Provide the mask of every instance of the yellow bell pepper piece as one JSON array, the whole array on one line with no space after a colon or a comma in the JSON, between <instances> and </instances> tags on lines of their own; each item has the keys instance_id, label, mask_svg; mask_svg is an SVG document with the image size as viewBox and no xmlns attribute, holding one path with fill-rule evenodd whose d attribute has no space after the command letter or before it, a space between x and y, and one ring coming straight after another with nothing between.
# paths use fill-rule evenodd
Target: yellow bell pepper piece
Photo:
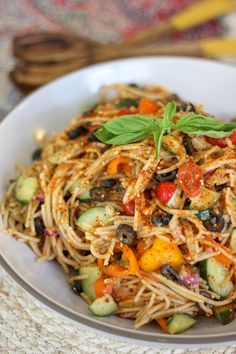
<instances>
[{"instance_id":1,"label":"yellow bell pepper piece","mask_svg":"<svg viewBox=\"0 0 236 354\"><path fill-rule=\"evenodd\" d=\"M157 237L154 242L152 247L145 251L142 255L139 262L140 263L140 267L143 271L150 272L156 271L160 268L165 264L169 264L175 268L179 268L182 265L183 259L182 253L177 245L170 241L167 241Z\"/></svg>"}]
</instances>

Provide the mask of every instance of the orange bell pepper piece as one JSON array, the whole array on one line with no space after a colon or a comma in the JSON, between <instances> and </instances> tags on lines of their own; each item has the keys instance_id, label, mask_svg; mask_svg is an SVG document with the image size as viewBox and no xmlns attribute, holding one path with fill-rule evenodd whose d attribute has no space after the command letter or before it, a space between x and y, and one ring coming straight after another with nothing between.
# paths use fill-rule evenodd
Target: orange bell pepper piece
<instances>
[{"instance_id":1,"label":"orange bell pepper piece","mask_svg":"<svg viewBox=\"0 0 236 354\"><path fill-rule=\"evenodd\" d=\"M163 319L165 318L160 318L155 320L157 321L157 322L161 328L163 332L168 333L169 333L167 327L167 320Z\"/></svg>"},{"instance_id":2,"label":"orange bell pepper piece","mask_svg":"<svg viewBox=\"0 0 236 354\"><path fill-rule=\"evenodd\" d=\"M125 267L119 264L113 263L107 266L104 266L104 263L102 259L98 259L98 265L101 270L105 275L114 277L115 276L121 276L119 277L130 275L135 275L139 269L139 267L138 262L134 253L131 248L124 244L122 248L122 260L128 263L128 268Z\"/></svg>"},{"instance_id":3,"label":"orange bell pepper piece","mask_svg":"<svg viewBox=\"0 0 236 354\"><path fill-rule=\"evenodd\" d=\"M182 264L183 258L182 254L178 246L171 240L167 241L159 237L156 237L151 248L147 249L142 255L139 262L140 263L140 267L143 271L148 272L152 272L156 271L161 268L165 264L169 264L175 268L179 268Z\"/></svg>"},{"instance_id":4,"label":"orange bell pepper piece","mask_svg":"<svg viewBox=\"0 0 236 354\"><path fill-rule=\"evenodd\" d=\"M149 114L156 113L158 109L158 104L154 101L150 99L141 99L139 105L139 110L140 114Z\"/></svg>"},{"instance_id":5,"label":"orange bell pepper piece","mask_svg":"<svg viewBox=\"0 0 236 354\"><path fill-rule=\"evenodd\" d=\"M132 166L129 165L132 160L130 158L122 156L119 156L111 161L108 165L107 167L107 171L109 175L113 175L117 173L122 172L126 174L126 175L130 175L132 172Z\"/></svg>"},{"instance_id":6,"label":"orange bell pepper piece","mask_svg":"<svg viewBox=\"0 0 236 354\"><path fill-rule=\"evenodd\" d=\"M96 280L94 284L94 288L97 299L99 297L101 297L105 294L110 294L112 293L113 285L113 279L105 276L102 276Z\"/></svg>"}]
</instances>

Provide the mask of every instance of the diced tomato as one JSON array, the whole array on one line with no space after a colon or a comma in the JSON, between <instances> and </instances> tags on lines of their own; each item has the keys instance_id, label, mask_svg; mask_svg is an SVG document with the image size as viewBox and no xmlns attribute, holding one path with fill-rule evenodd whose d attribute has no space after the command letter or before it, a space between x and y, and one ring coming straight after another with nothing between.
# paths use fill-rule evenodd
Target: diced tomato
<instances>
[{"instance_id":1,"label":"diced tomato","mask_svg":"<svg viewBox=\"0 0 236 354\"><path fill-rule=\"evenodd\" d=\"M214 145L218 146L222 148L227 147L227 145L226 138L214 138L206 136L205 137L206 141L211 144ZM229 137L230 141L231 139L232 144L236 145L236 131L234 131Z\"/></svg>"},{"instance_id":2,"label":"diced tomato","mask_svg":"<svg viewBox=\"0 0 236 354\"><path fill-rule=\"evenodd\" d=\"M232 144L236 145L236 131L235 131L230 135L230 139L232 143Z\"/></svg>"},{"instance_id":3,"label":"diced tomato","mask_svg":"<svg viewBox=\"0 0 236 354\"><path fill-rule=\"evenodd\" d=\"M205 140L209 143L213 145L218 146L222 148L227 147L227 142L226 144L225 138L214 138L206 136L205 135Z\"/></svg>"},{"instance_id":4,"label":"diced tomato","mask_svg":"<svg viewBox=\"0 0 236 354\"><path fill-rule=\"evenodd\" d=\"M155 192L157 197L163 204L167 204L174 194L177 188L176 184L174 182L170 182L166 181L168 182L162 182L158 183L157 187Z\"/></svg>"},{"instance_id":5,"label":"diced tomato","mask_svg":"<svg viewBox=\"0 0 236 354\"><path fill-rule=\"evenodd\" d=\"M118 116L128 115L132 114L136 114L140 111L136 110L131 110L128 108L124 108L122 109L118 112L115 114Z\"/></svg>"},{"instance_id":6,"label":"diced tomato","mask_svg":"<svg viewBox=\"0 0 236 354\"><path fill-rule=\"evenodd\" d=\"M135 212L135 204L134 200L130 200L125 204L123 206L124 212L127 214L125 215L134 216Z\"/></svg>"},{"instance_id":7,"label":"diced tomato","mask_svg":"<svg viewBox=\"0 0 236 354\"><path fill-rule=\"evenodd\" d=\"M94 284L94 288L96 296L97 297L101 297L105 294L111 294L112 292L113 287L113 283L112 278L109 278L105 276L102 276L96 280Z\"/></svg>"},{"instance_id":8,"label":"diced tomato","mask_svg":"<svg viewBox=\"0 0 236 354\"><path fill-rule=\"evenodd\" d=\"M156 113L158 108L158 106L156 102L152 100L148 99L141 99L139 105L139 110L140 114L145 114Z\"/></svg>"},{"instance_id":9,"label":"diced tomato","mask_svg":"<svg viewBox=\"0 0 236 354\"><path fill-rule=\"evenodd\" d=\"M190 162L181 166L179 169L178 173L178 177L179 183L182 189L186 196L192 198L196 196L200 193L201 190L203 185L204 179L203 173L201 169L197 164L193 162Z\"/></svg>"}]
</instances>

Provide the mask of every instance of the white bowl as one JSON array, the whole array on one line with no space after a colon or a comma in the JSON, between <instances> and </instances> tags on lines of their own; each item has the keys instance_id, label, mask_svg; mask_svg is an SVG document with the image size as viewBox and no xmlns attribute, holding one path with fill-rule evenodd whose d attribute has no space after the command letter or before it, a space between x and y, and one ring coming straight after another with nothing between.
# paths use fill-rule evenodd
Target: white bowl
<instances>
[{"instance_id":1,"label":"white bowl","mask_svg":"<svg viewBox=\"0 0 236 354\"><path fill-rule=\"evenodd\" d=\"M15 160L30 164L30 156L35 147L31 133L37 128L43 128L51 132L60 130L68 124L70 120L78 116L79 112L88 105L96 101L98 92L101 86L117 82L136 83L141 84L145 83L161 85L178 94L184 99L198 103L203 103L207 111L220 117L228 119L236 113L236 68L207 60L183 58L173 58L167 57L155 58L144 57L144 58L113 61L93 66L75 72L55 81L40 89L28 97L12 111L0 126L0 198L4 194L9 178L14 177L14 166ZM132 327L134 322L116 317L96 318L89 314L86 303L79 297L73 294L66 283L66 276L58 265L54 262L46 262L39 264L35 262L35 256L28 246L10 237L0 234L1 263L8 273L23 287L31 294L44 303L58 312L89 327L111 334L125 338L140 341L144 344L178 346L214 345L236 343L236 321L226 326L222 326L212 319L201 319L195 327L182 334L173 336L160 333L156 325L149 325L137 330Z\"/></svg>"}]
</instances>

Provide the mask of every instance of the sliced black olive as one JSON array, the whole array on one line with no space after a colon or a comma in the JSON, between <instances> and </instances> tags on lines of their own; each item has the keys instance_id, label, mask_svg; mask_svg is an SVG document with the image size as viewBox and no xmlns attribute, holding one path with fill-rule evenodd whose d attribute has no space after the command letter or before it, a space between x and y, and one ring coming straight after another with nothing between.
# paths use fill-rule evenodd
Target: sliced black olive
<instances>
[{"instance_id":1,"label":"sliced black olive","mask_svg":"<svg viewBox=\"0 0 236 354\"><path fill-rule=\"evenodd\" d=\"M184 135L182 140L187 154L191 156L193 155L195 150L194 149L192 143L190 139L187 135Z\"/></svg>"},{"instance_id":2,"label":"sliced black olive","mask_svg":"<svg viewBox=\"0 0 236 354\"><path fill-rule=\"evenodd\" d=\"M78 295L80 294L82 290L81 283L79 280L74 280L72 284L71 283L71 288L74 293Z\"/></svg>"},{"instance_id":3,"label":"sliced black olive","mask_svg":"<svg viewBox=\"0 0 236 354\"><path fill-rule=\"evenodd\" d=\"M177 171L178 170L175 170L165 173L162 174L154 173L154 179L158 182L170 181L174 181L176 179Z\"/></svg>"},{"instance_id":4,"label":"sliced black olive","mask_svg":"<svg viewBox=\"0 0 236 354\"><path fill-rule=\"evenodd\" d=\"M94 142L99 141L99 140L94 133L90 132L88 135L88 141L90 142Z\"/></svg>"},{"instance_id":5,"label":"sliced black olive","mask_svg":"<svg viewBox=\"0 0 236 354\"><path fill-rule=\"evenodd\" d=\"M191 200L188 198L186 198L185 201L183 208L184 209L188 209L191 203Z\"/></svg>"},{"instance_id":6,"label":"sliced black olive","mask_svg":"<svg viewBox=\"0 0 236 354\"><path fill-rule=\"evenodd\" d=\"M151 217L151 221L154 225L159 226L167 226L172 218L174 216L170 214L165 213L167 214L163 215L154 215Z\"/></svg>"},{"instance_id":7,"label":"sliced black olive","mask_svg":"<svg viewBox=\"0 0 236 354\"><path fill-rule=\"evenodd\" d=\"M71 197L71 193L69 192L66 194L65 194L63 198L66 203L70 198Z\"/></svg>"},{"instance_id":8,"label":"sliced black olive","mask_svg":"<svg viewBox=\"0 0 236 354\"><path fill-rule=\"evenodd\" d=\"M223 189L228 187L228 184L227 183L223 183L225 184L215 185L215 188L216 192L219 192L223 190Z\"/></svg>"},{"instance_id":9,"label":"sliced black olive","mask_svg":"<svg viewBox=\"0 0 236 354\"><path fill-rule=\"evenodd\" d=\"M116 231L116 235L119 241L129 246L135 245L134 244L137 238L137 234L131 226L127 224L120 224L117 229Z\"/></svg>"},{"instance_id":10,"label":"sliced black olive","mask_svg":"<svg viewBox=\"0 0 236 354\"><path fill-rule=\"evenodd\" d=\"M34 223L36 234L38 235L42 235L44 233L45 227L44 223L41 217L37 217L34 219Z\"/></svg>"},{"instance_id":11,"label":"sliced black olive","mask_svg":"<svg viewBox=\"0 0 236 354\"><path fill-rule=\"evenodd\" d=\"M41 158L42 153L42 149L40 148L39 148L35 150L32 155L32 159L33 161L38 160Z\"/></svg>"},{"instance_id":12,"label":"sliced black olive","mask_svg":"<svg viewBox=\"0 0 236 354\"><path fill-rule=\"evenodd\" d=\"M187 112L191 112L196 113L196 112L195 108L193 104L189 102L184 102L178 105L177 106L177 113L178 111Z\"/></svg>"},{"instance_id":13,"label":"sliced black olive","mask_svg":"<svg viewBox=\"0 0 236 354\"><path fill-rule=\"evenodd\" d=\"M219 232L223 230L225 223L224 219L223 218L220 214L215 213L214 211L210 211L209 213L210 215L208 219L204 220L203 219L203 224L206 229L212 232Z\"/></svg>"},{"instance_id":14,"label":"sliced black olive","mask_svg":"<svg viewBox=\"0 0 236 354\"><path fill-rule=\"evenodd\" d=\"M92 200L95 201L103 201L107 200L109 196L108 194L103 188L99 187L95 187L91 189L90 188L89 194Z\"/></svg>"},{"instance_id":15,"label":"sliced black olive","mask_svg":"<svg viewBox=\"0 0 236 354\"><path fill-rule=\"evenodd\" d=\"M178 273L171 265L167 264L165 264L161 269L161 271L160 269L162 275L163 275L167 278L171 280L175 281L181 285L183 285L182 281Z\"/></svg>"},{"instance_id":16,"label":"sliced black olive","mask_svg":"<svg viewBox=\"0 0 236 354\"><path fill-rule=\"evenodd\" d=\"M111 178L111 179L102 180L100 183L100 186L104 188L112 188L116 185L117 181L116 180Z\"/></svg>"},{"instance_id":17,"label":"sliced black olive","mask_svg":"<svg viewBox=\"0 0 236 354\"><path fill-rule=\"evenodd\" d=\"M132 87L138 88L139 86L135 83L130 83L128 84L131 88Z\"/></svg>"},{"instance_id":18,"label":"sliced black olive","mask_svg":"<svg viewBox=\"0 0 236 354\"><path fill-rule=\"evenodd\" d=\"M117 191L115 192L121 193L125 193L126 190L119 182L116 186L115 190Z\"/></svg>"},{"instance_id":19,"label":"sliced black olive","mask_svg":"<svg viewBox=\"0 0 236 354\"><path fill-rule=\"evenodd\" d=\"M80 127L77 127L68 132L67 134L70 140L71 138L72 140L84 135L88 132L88 129L87 128L83 126L78 126Z\"/></svg>"}]
</instances>

